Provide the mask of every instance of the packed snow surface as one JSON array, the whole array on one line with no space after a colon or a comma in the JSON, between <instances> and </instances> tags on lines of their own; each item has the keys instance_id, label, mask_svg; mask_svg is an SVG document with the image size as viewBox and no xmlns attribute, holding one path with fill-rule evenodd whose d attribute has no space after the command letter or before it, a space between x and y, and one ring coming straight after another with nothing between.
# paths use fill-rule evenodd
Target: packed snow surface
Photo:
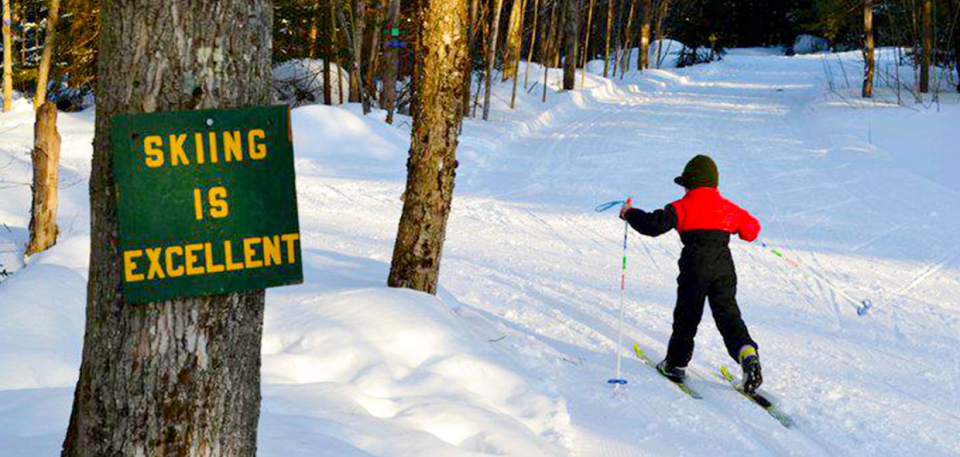
<instances>
[{"instance_id":1,"label":"packed snow surface","mask_svg":"<svg viewBox=\"0 0 960 457\"><path fill-rule=\"evenodd\" d=\"M858 74L857 54L784 58L769 50L734 50L720 62L683 69L635 71L610 79L588 74L585 88L558 93L560 73L550 69L546 103L541 103L544 69L532 64L528 90L521 85L515 111L508 108L512 83L496 87L491 121L467 120L461 137L457 183L437 297L384 287L401 205L410 118L385 125L382 111L363 117L358 107L304 106L292 113L306 284L269 290L263 342L263 394L259 446L263 456L656 455L956 455L960 448L960 273L958 156L960 108L954 95L942 95L939 105L899 107L893 90L881 87L876 101L862 102L840 72ZM82 349L89 238L88 197L93 111L59 115L62 137L60 240L53 249L22 261L28 223L32 108L20 99L12 112L0 115L0 267L8 275L0 283L0 455L54 456L64 436ZM635 341L659 358L670 333L680 241L673 232L656 239L629 237L623 375L630 383L616 391L605 381L614 375L623 225L613 211L594 213L597 204L631 195L635 205L654 210L682 196L672 179L695 153L711 154L720 165L722 193L755 214L764 226L761 239L804 267L800 270L755 243L733 242L742 312L762 355L766 394L797 422L787 430L716 377L718 364L731 364L708 312L704 314L691 367L691 385L706 398L691 399L629 355ZM872 300L875 306L863 317L846 297ZM841 294L812 278L808 271L827 279Z\"/></svg>"}]
</instances>

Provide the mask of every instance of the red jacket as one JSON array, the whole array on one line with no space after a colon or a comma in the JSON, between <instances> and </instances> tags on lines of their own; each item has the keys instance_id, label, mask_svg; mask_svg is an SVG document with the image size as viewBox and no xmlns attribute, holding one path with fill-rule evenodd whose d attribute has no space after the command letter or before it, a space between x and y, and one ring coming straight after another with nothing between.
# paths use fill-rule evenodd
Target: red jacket
<instances>
[{"instance_id":1,"label":"red jacket","mask_svg":"<svg viewBox=\"0 0 960 457\"><path fill-rule=\"evenodd\" d=\"M640 233L651 236L657 236L675 228L681 235L687 232L701 230L717 231L738 235L743 240L751 242L756 239L761 229L759 222L749 213L723 197L716 188L697 188L687 192L683 198L668 205L662 210L657 210L649 213L637 208L631 208L622 215Z\"/></svg>"},{"instance_id":2,"label":"red jacket","mask_svg":"<svg viewBox=\"0 0 960 457\"><path fill-rule=\"evenodd\" d=\"M688 191L684 197L670 204L676 213L676 228L678 232L682 233L692 230L719 230L733 234L737 234L743 241L752 242L757 238L761 228L759 222L750 214L722 196L716 188L705 187Z\"/></svg>"}]
</instances>

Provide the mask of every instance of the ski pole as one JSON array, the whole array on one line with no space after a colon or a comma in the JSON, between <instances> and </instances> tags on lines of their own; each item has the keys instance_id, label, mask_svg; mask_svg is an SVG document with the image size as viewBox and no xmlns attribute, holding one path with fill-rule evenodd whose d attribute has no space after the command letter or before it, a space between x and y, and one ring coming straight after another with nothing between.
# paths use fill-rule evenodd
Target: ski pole
<instances>
[{"instance_id":1,"label":"ski pole","mask_svg":"<svg viewBox=\"0 0 960 457\"><path fill-rule=\"evenodd\" d=\"M799 261L786 256L781 252L765 243L763 240L759 240L760 246L782 259L792 266L796 267L800 271L804 272L813 278L817 280L835 292L841 297L852 303L856 308L858 316L864 316L873 305L870 299L857 300L852 297L840 289L822 275L808 267L801 265Z\"/></svg>"},{"instance_id":2,"label":"ski pole","mask_svg":"<svg viewBox=\"0 0 960 457\"><path fill-rule=\"evenodd\" d=\"M614 378L608 380L608 384L614 384L616 388L627 383L621 376L622 340L622 331L625 291L625 284L627 261L628 232L629 228L628 222L624 221L624 232L621 268L621 285L620 304L618 326L618 339L617 350L616 373ZM625 200L610 202L603 204L597 206L596 211L601 212L620 204L622 208L631 204L631 200L628 196Z\"/></svg>"}]
</instances>

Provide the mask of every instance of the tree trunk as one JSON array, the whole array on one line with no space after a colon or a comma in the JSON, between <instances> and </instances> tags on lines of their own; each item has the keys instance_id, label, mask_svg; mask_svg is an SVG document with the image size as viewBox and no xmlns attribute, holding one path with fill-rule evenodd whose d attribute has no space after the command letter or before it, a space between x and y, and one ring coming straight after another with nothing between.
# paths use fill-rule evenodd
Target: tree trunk
<instances>
[{"instance_id":1,"label":"tree trunk","mask_svg":"<svg viewBox=\"0 0 960 457\"><path fill-rule=\"evenodd\" d=\"M636 0L629 0L629 13L628 13L626 26L624 30L621 49L625 50L621 53L620 70L620 78L623 79L624 74L629 67L629 63L632 40L632 30L636 4Z\"/></svg>"},{"instance_id":2,"label":"tree trunk","mask_svg":"<svg viewBox=\"0 0 960 457\"><path fill-rule=\"evenodd\" d=\"M518 83L518 75L520 59L522 42L522 34L525 12L526 0L517 0L521 2L521 6L519 24L520 24L519 31L520 31L519 36L514 44L513 55L517 57L513 60L513 86L510 107L514 110Z\"/></svg>"},{"instance_id":3,"label":"tree trunk","mask_svg":"<svg viewBox=\"0 0 960 457\"><path fill-rule=\"evenodd\" d=\"M57 110L55 104L46 101L36 113L34 148L32 154L33 176L33 195L30 226L30 237L26 252L27 256L47 249L55 244L58 232L57 224L58 194L58 171L60 144L61 139L56 127Z\"/></svg>"},{"instance_id":4,"label":"tree trunk","mask_svg":"<svg viewBox=\"0 0 960 457\"><path fill-rule=\"evenodd\" d=\"M46 100L48 77L52 58L52 54L55 47L55 36L59 13L60 0L51 0L48 15L45 34L44 47L42 53L41 60L38 72L37 85L37 89L34 100L34 109L37 110Z\"/></svg>"},{"instance_id":5,"label":"tree trunk","mask_svg":"<svg viewBox=\"0 0 960 457\"><path fill-rule=\"evenodd\" d=\"M365 6L365 0L352 0L350 11L350 28L351 68L349 74L349 101L355 103L361 102L362 98L361 63L362 65L362 48Z\"/></svg>"},{"instance_id":6,"label":"tree trunk","mask_svg":"<svg viewBox=\"0 0 960 457\"><path fill-rule=\"evenodd\" d=\"M520 52L519 48L522 35L523 20L522 17L526 0L514 0L508 22L508 28L505 42L503 63L502 80L504 81L514 77L516 73L516 63L519 62Z\"/></svg>"},{"instance_id":7,"label":"tree trunk","mask_svg":"<svg viewBox=\"0 0 960 457\"><path fill-rule=\"evenodd\" d=\"M380 65L381 46L380 39L382 32L382 19L386 9L386 0L378 0L376 3L376 9L373 15L373 23L375 27L371 34L371 41L368 49L367 68L364 80L366 87L365 93L366 95L363 99L363 108L365 114L371 112L371 99L375 98L378 93L376 85L376 78L377 70ZM378 105L382 108L380 101L378 101Z\"/></svg>"},{"instance_id":8,"label":"tree trunk","mask_svg":"<svg viewBox=\"0 0 960 457\"><path fill-rule=\"evenodd\" d=\"M614 8L615 0L608 0L608 7L606 24L604 52L604 66L603 75L606 79L608 75L610 56L610 47L614 13Z\"/></svg>"},{"instance_id":9,"label":"tree trunk","mask_svg":"<svg viewBox=\"0 0 960 457\"><path fill-rule=\"evenodd\" d=\"M641 28L640 33L640 46L637 66L637 70L640 71L649 67L650 24L650 22L653 16L652 11L652 0L643 0L644 2Z\"/></svg>"},{"instance_id":10,"label":"tree trunk","mask_svg":"<svg viewBox=\"0 0 960 457\"><path fill-rule=\"evenodd\" d=\"M486 60L485 83L485 91L483 113L483 120L488 120L490 109L490 100L492 88L492 79L495 62L499 27L501 10L502 10L503 0L495 0L495 6L491 13L491 30L488 39L488 44Z\"/></svg>"},{"instance_id":11,"label":"tree trunk","mask_svg":"<svg viewBox=\"0 0 960 457\"><path fill-rule=\"evenodd\" d=\"M524 78L524 89L527 88L530 70L530 66L537 40L538 30L539 8L540 0L534 0L534 6L533 21L531 33L532 35L529 47Z\"/></svg>"},{"instance_id":12,"label":"tree trunk","mask_svg":"<svg viewBox=\"0 0 960 457\"><path fill-rule=\"evenodd\" d=\"M479 0L471 0L470 5L468 21L468 54L469 56L466 70L464 74L463 109L463 116L470 116L470 95L473 79L473 62L472 53L475 45L478 28L477 29Z\"/></svg>"},{"instance_id":13,"label":"tree trunk","mask_svg":"<svg viewBox=\"0 0 960 457\"><path fill-rule=\"evenodd\" d=\"M386 60L383 64L383 75L382 79L383 89L383 109L387 110L386 122L392 125L396 104L396 82L399 69L399 54L396 47L390 46L386 52ZM387 28L391 31L398 26L398 22L400 7L400 0L389 0L387 20ZM395 37L398 41L400 37Z\"/></svg>"},{"instance_id":14,"label":"tree trunk","mask_svg":"<svg viewBox=\"0 0 960 457\"><path fill-rule=\"evenodd\" d=\"M585 86L585 76L587 72L587 66L589 59L589 49L591 30L593 11L595 7L595 0L590 0L588 7L588 13L584 43L581 54L582 56L583 70L581 76L581 87Z\"/></svg>"},{"instance_id":15,"label":"tree trunk","mask_svg":"<svg viewBox=\"0 0 960 457\"><path fill-rule=\"evenodd\" d=\"M874 45L873 22L873 0L864 0L863 6L864 22L864 60L865 70L862 91L862 97L870 99L873 95L874 63Z\"/></svg>"},{"instance_id":16,"label":"tree trunk","mask_svg":"<svg viewBox=\"0 0 960 457\"><path fill-rule=\"evenodd\" d=\"M557 10L559 7L558 2L563 0L556 0L551 8L550 20L547 26L548 40L543 44L547 45L545 54L548 59L549 57L549 52L553 47L553 45L556 40L557 29L556 25L557 21ZM544 60L544 78L542 96L542 102L545 102L547 97L549 70L551 64Z\"/></svg>"},{"instance_id":17,"label":"tree trunk","mask_svg":"<svg viewBox=\"0 0 960 457\"><path fill-rule=\"evenodd\" d=\"M579 0L564 0L564 34L565 48L563 84L563 90L573 90L575 86L575 73L578 61L577 56L577 50L579 39Z\"/></svg>"},{"instance_id":18,"label":"tree trunk","mask_svg":"<svg viewBox=\"0 0 960 457\"><path fill-rule=\"evenodd\" d=\"M661 58L663 36L662 35L662 27L664 19L667 14L669 7L669 0L660 0L656 23L654 40L656 45L656 68L660 68L662 61L662 56Z\"/></svg>"},{"instance_id":19,"label":"tree trunk","mask_svg":"<svg viewBox=\"0 0 960 457\"><path fill-rule=\"evenodd\" d=\"M273 3L267 0L132 0L103 3L97 84L96 122L90 183L91 246L84 345L79 379L74 395L73 408L62 454L66 456L139 455L254 456L260 403L260 361L264 292L258 291L129 305L124 301L120 267L117 196L110 143L111 119L114 114L239 107L272 104L271 64Z\"/></svg>"},{"instance_id":20,"label":"tree trunk","mask_svg":"<svg viewBox=\"0 0 960 457\"><path fill-rule=\"evenodd\" d=\"M2 26L3 44L4 48L3 53L3 94L2 111L6 112L11 109L12 97L12 48L11 25L11 16L9 0L2 0Z\"/></svg>"},{"instance_id":21,"label":"tree trunk","mask_svg":"<svg viewBox=\"0 0 960 457\"><path fill-rule=\"evenodd\" d=\"M315 12L310 19L310 23L308 37L309 42L308 45L308 59L316 59L316 46L318 35L318 20L317 15Z\"/></svg>"},{"instance_id":22,"label":"tree trunk","mask_svg":"<svg viewBox=\"0 0 960 457\"><path fill-rule=\"evenodd\" d=\"M929 70L932 60L933 43L932 10L932 0L923 0L921 13L922 17L922 55L920 72L919 91L926 94L929 90Z\"/></svg>"},{"instance_id":23,"label":"tree trunk","mask_svg":"<svg viewBox=\"0 0 960 457\"><path fill-rule=\"evenodd\" d=\"M418 0L415 15L419 30L415 47L416 67L414 80L413 119L411 146L407 166L408 173L403 208L394 249L388 285L392 287L405 287L435 294L447 221L451 205L457 163L455 154L462 120L463 76L469 56L468 42L467 3L459 0Z\"/></svg>"},{"instance_id":24,"label":"tree trunk","mask_svg":"<svg viewBox=\"0 0 960 457\"><path fill-rule=\"evenodd\" d=\"M330 16L327 22L327 44L323 61L323 86L324 104L328 105L332 105L332 89L331 76L332 68L331 61L334 57L335 49L334 45L335 23L335 16L333 12L334 1L330 1ZM323 7L322 2L318 1L318 8Z\"/></svg>"}]
</instances>

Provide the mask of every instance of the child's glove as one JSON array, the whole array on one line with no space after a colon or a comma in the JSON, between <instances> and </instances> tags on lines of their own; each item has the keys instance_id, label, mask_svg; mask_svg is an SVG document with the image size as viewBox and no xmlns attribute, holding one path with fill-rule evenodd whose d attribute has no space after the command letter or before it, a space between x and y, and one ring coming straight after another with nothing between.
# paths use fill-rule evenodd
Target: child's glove
<instances>
[{"instance_id":1,"label":"child's glove","mask_svg":"<svg viewBox=\"0 0 960 457\"><path fill-rule=\"evenodd\" d=\"M625 220L626 220L626 213L631 209L632 209L631 203L631 199L629 197L622 206L619 215L620 219Z\"/></svg>"}]
</instances>

